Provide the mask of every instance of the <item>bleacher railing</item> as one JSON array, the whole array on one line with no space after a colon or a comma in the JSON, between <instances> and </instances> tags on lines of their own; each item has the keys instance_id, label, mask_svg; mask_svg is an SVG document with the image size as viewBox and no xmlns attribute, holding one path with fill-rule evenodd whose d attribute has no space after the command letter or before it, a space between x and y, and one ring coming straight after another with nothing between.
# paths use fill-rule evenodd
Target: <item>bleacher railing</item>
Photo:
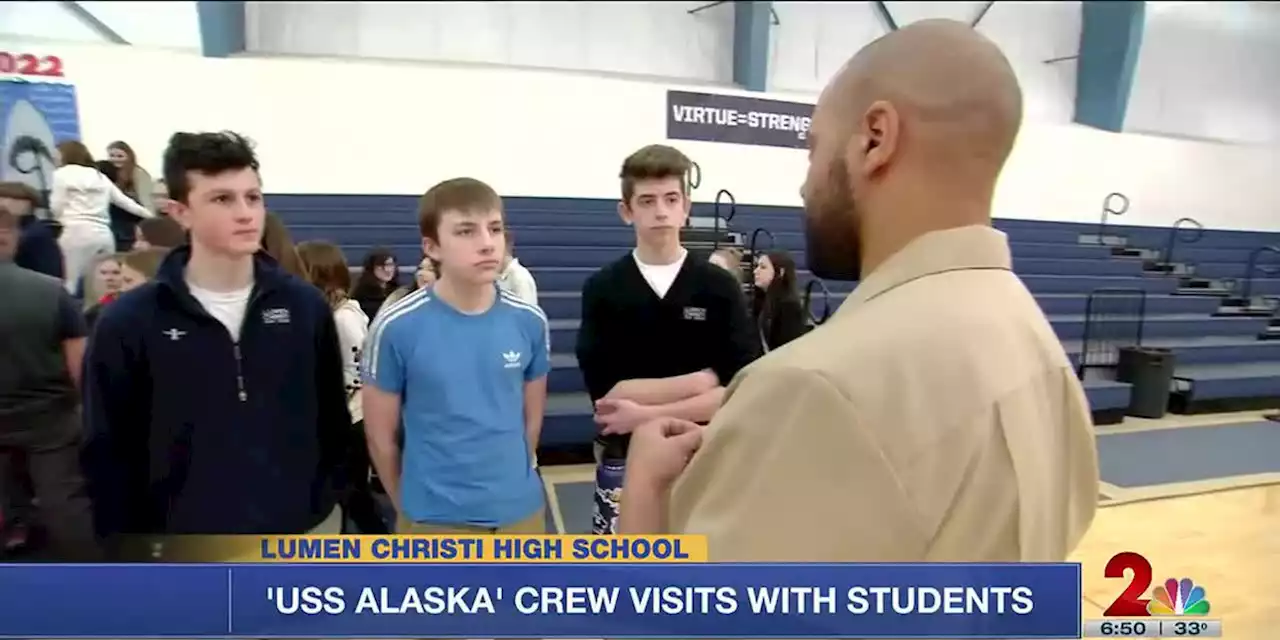
<instances>
[{"instance_id":1,"label":"bleacher railing","mask_svg":"<svg viewBox=\"0 0 1280 640\"><path fill-rule=\"evenodd\" d=\"M775 237L769 230L763 227L758 227L751 232L747 248L748 260L743 266L745 273L743 274L744 290L748 295L752 294L754 287L754 274L762 251L773 248L775 244ZM759 241L761 234L769 238L769 247L759 247Z\"/></svg>"},{"instance_id":2,"label":"bleacher railing","mask_svg":"<svg viewBox=\"0 0 1280 640\"><path fill-rule=\"evenodd\" d=\"M1245 278L1240 297L1246 301L1250 301L1252 297L1253 283L1257 271L1261 271L1266 275L1274 275L1277 271L1276 267L1260 266L1257 263L1262 254L1269 253L1280 255L1280 246L1274 245L1264 245L1252 251L1246 265Z\"/></svg>"},{"instance_id":3,"label":"bleacher railing","mask_svg":"<svg viewBox=\"0 0 1280 640\"><path fill-rule=\"evenodd\" d=\"M722 220L725 225L731 222L736 213L736 200L732 194L726 189L720 189L717 193L714 201L713 212L713 229L714 237L712 249L714 251L718 249L722 239ZM726 215L722 216L722 201L727 198L727 206L725 210Z\"/></svg>"},{"instance_id":4,"label":"bleacher railing","mask_svg":"<svg viewBox=\"0 0 1280 640\"><path fill-rule=\"evenodd\" d=\"M1105 197L1097 231L1096 240L1098 244L1106 244L1104 238L1110 216L1122 216L1127 212L1130 202L1127 196L1118 192L1114 192L1109 194Z\"/></svg>"},{"instance_id":5,"label":"bleacher railing","mask_svg":"<svg viewBox=\"0 0 1280 640\"><path fill-rule=\"evenodd\" d=\"M702 176L700 166L697 162L690 160L691 165L689 170L686 175L687 193L692 194L692 191L700 187L702 180Z\"/></svg>"},{"instance_id":6,"label":"bleacher railing","mask_svg":"<svg viewBox=\"0 0 1280 640\"><path fill-rule=\"evenodd\" d=\"M1115 367L1119 361L1119 350L1124 347L1142 347L1145 321L1147 291L1137 288L1101 288L1091 291L1087 298L1081 348L1077 365L1077 375L1082 381L1088 369L1093 368Z\"/></svg>"},{"instance_id":7,"label":"bleacher railing","mask_svg":"<svg viewBox=\"0 0 1280 640\"><path fill-rule=\"evenodd\" d=\"M1185 244L1193 243L1199 241L1204 236L1204 226L1194 218L1184 217L1177 220L1171 225L1164 248L1161 254L1161 261L1166 265L1174 265L1174 251L1179 241ZM1171 268L1165 273L1173 273L1173 269Z\"/></svg>"},{"instance_id":8,"label":"bleacher railing","mask_svg":"<svg viewBox=\"0 0 1280 640\"><path fill-rule=\"evenodd\" d=\"M748 246L748 250L750 254L750 266L753 273L758 262L759 252L762 250L772 249L775 244L775 237L769 230L763 227L758 227L751 233ZM759 247L758 243L761 233L769 238L769 247Z\"/></svg>"},{"instance_id":9,"label":"bleacher railing","mask_svg":"<svg viewBox=\"0 0 1280 640\"><path fill-rule=\"evenodd\" d=\"M803 305L811 323L815 326L821 325L830 317L831 311L831 292L822 280L816 277L809 280L805 287L803 299ZM813 314L812 306L812 300L815 287L819 289L822 295L823 305L823 309L820 317Z\"/></svg>"}]
</instances>

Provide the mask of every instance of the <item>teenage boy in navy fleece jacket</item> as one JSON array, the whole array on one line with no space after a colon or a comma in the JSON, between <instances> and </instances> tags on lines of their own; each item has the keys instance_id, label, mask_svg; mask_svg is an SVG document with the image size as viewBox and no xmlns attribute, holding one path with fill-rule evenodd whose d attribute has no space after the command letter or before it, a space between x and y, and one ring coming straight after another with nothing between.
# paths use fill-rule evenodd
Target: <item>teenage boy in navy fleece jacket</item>
<instances>
[{"instance_id":1,"label":"teenage boy in navy fleece jacket","mask_svg":"<svg viewBox=\"0 0 1280 640\"><path fill-rule=\"evenodd\" d=\"M122 296L105 309L91 337L86 364L85 417L89 440L85 460L100 535L339 533L338 486L350 424L336 329L331 311L318 289L288 274L259 249L265 213L257 160L249 142L234 133L177 133L171 139L164 157L164 175L173 199L172 214L190 233L190 245L172 250L154 280Z\"/></svg>"}]
</instances>

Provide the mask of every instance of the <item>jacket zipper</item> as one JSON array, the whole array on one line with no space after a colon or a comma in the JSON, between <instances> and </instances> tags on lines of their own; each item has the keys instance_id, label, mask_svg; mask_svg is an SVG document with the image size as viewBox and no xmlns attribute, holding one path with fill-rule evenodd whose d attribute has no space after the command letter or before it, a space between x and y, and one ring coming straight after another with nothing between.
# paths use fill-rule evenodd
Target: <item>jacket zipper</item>
<instances>
[{"instance_id":1,"label":"jacket zipper","mask_svg":"<svg viewBox=\"0 0 1280 640\"><path fill-rule=\"evenodd\" d=\"M238 342L232 343L236 367L236 378L238 393L238 398L240 402L247 402L247 393L243 371L243 366L240 346Z\"/></svg>"},{"instance_id":2,"label":"jacket zipper","mask_svg":"<svg viewBox=\"0 0 1280 640\"><path fill-rule=\"evenodd\" d=\"M242 403L247 402L247 386L244 374L243 358L239 339L233 339L233 353L236 366L236 379L238 400ZM243 338L245 329L248 322L249 315L255 305L260 293L256 285L245 307L245 315L241 325L240 338Z\"/></svg>"}]
</instances>

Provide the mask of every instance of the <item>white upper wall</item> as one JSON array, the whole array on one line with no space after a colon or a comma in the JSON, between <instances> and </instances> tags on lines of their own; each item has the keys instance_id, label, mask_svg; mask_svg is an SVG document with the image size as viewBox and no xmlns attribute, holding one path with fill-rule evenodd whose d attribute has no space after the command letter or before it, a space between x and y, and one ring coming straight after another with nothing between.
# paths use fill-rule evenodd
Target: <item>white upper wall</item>
<instances>
[{"instance_id":1,"label":"white upper wall","mask_svg":"<svg viewBox=\"0 0 1280 640\"><path fill-rule=\"evenodd\" d=\"M1126 130L1246 144L1280 145L1280 2L1148 2L1142 46L1125 125Z\"/></svg>"},{"instance_id":2,"label":"white upper wall","mask_svg":"<svg viewBox=\"0 0 1280 640\"><path fill-rule=\"evenodd\" d=\"M119 46L65 44L53 46L0 37L0 50L60 55L69 82L76 84L84 140L99 154L110 140L124 139L135 147L144 165L156 172L166 138L175 130L236 129L258 140L269 192L419 194L438 180L469 174L492 183L502 194L617 198L617 172L623 157L641 146L665 140L667 89L708 90L653 81L486 67L284 57L209 59L193 54ZM999 187L995 213L1000 217L1095 221L1107 192L1125 192L1134 203L1124 222L1163 226L1189 214L1209 227L1280 230L1280 151L1275 147L1249 147L1102 132L1029 115ZM701 164L705 181L695 197L708 201L721 187L732 191L738 202L795 206L807 164L804 150L682 141L674 143ZM165 98L142 98L121 84L121 69L138 78L161 79ZM986 18L998 26L1000 3ZM796 88L801 97L812 101L814 92Z\"/></svg>"},{"instance_id":3,"label":"white upper wall","mask_svg":"<svg viewBox=\"0 0 1280 640\"><path fill-rule=\"evenodd\" d=\"M733 7L731 2L688 14L707 2L443 2L390 3L374 2L248 2L246 42L250 51L262 53L476 63L674 78L686 81L732 84Z\"/></svg>"},{"instance_id":4,"label":"white upper wall","mask_svg":"<svg viewBox=\"0 0 1280 640\"><path fill-rule=\"evenodd\" d=\"M1016 71L1025 96L1025 111L1029 120L1066 125L1072 121L1075 86L1075 59L1049 63L1044 61L1071 57L1077 53L1080 30L1080 2L1070 1L1048 2L1009 2L995 2L982 18L977 29L1000 46ZM868 43L886 34L888 29L871 2L779 2L774 5L779 18L771 43L770 89L778 91L816 94L853 54ZM923 19L942 18L973 22L987 2L956 2L886 2L887 9L900 27Z\"/></svg>"},{"instance_id":5,"label":"white upper wall","mask_svg":"<svg viewBox=\"0 0 1280 640\"><path fill-rule=\"evenodd\" d=\"M200 51L201 41L195 1L170 0L159 2L118 1L80 1L80 6L131 44L146 47L180 49ZM26 38L87 43L106 43L106 39L61 2L2 1L0 5L0 36L17 36Z\"/></svg>"}]
</instances>

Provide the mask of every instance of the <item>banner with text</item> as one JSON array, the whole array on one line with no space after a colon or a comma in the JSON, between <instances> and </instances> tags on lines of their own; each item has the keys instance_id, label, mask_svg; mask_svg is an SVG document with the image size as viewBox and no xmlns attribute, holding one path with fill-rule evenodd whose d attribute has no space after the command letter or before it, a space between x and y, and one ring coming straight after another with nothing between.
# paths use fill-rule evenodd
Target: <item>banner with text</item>
<instances>
[{"instance_id":1,"label":"banner with text","mask_svg":"<svg viewBox=\"0 0 1280 640\"><path fill-rule=\"evenodd\" d=\"M792 148L806 148L806 140L814 105L740 96L708 94L672 90L667 93L667 135L668 139L703 141Z\"/></svg>"},{"instance_id":2,"label":"banner with text","mask_svg":"<svg viewBox=\"0 0 1280 640\"><path fill-rule=\"evenodd\" d=\"M938 565L524 564L414 565L406 564L225 565L0 565L0 636L28 638L231 637L535 638L720 637L855 638L1078 638L1081 624L1080 568L1070 564Z\"/></svg>"}]
</instances>

